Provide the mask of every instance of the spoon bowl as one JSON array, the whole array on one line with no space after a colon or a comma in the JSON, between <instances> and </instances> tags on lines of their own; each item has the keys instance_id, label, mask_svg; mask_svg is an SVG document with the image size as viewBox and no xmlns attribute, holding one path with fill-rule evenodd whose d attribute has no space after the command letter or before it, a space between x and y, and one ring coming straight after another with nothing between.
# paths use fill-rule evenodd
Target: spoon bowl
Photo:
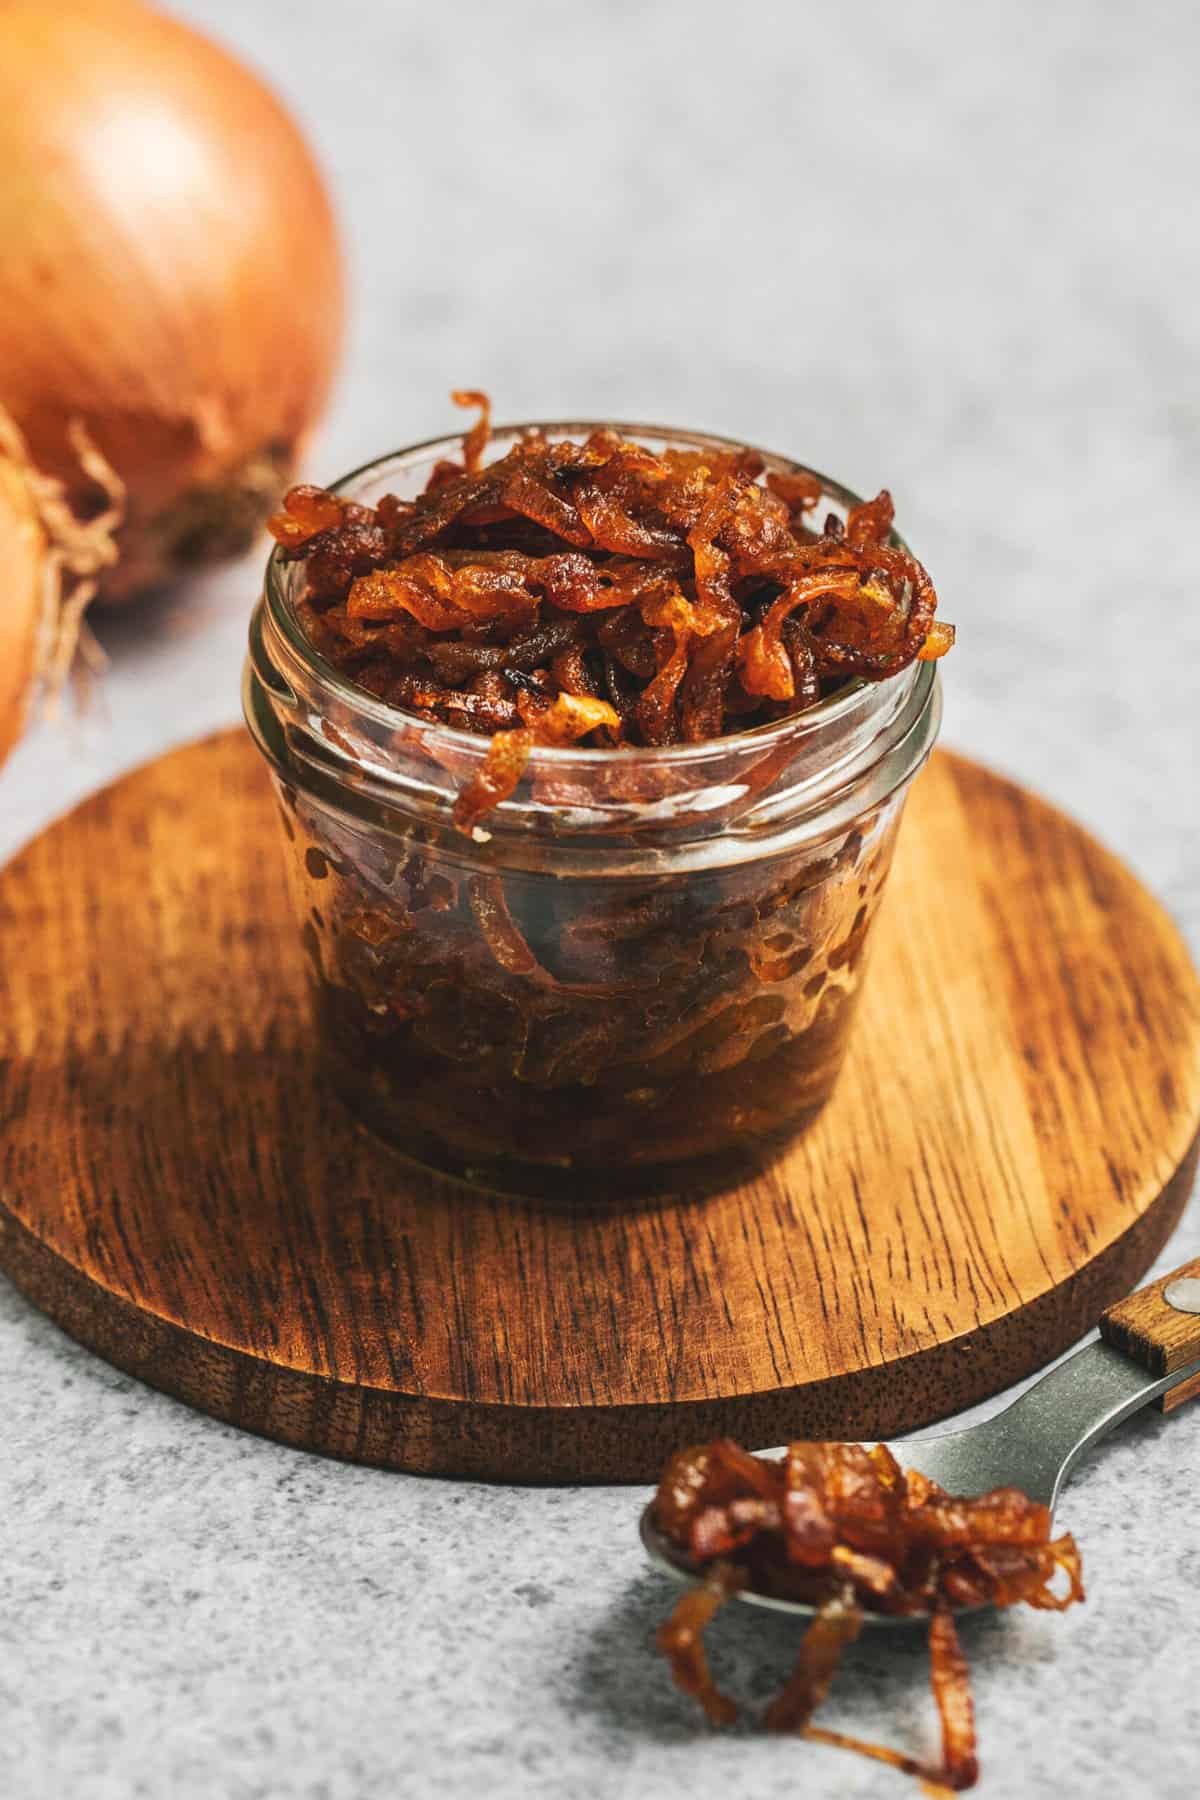
<instances>
[{"instance_id":1,"label":"spoon bowl","mask_svg":"<svg viewBox=\"0 0 1200 1800\"><path fill-rule=\"evenodd\" d=\"M917 1470L952 1495L970 1499L999 1487L1013 1487L1054 1511L1064 1482L1077 1461L1100 1439L1131 1414L1162 1396L1200 1389L1200 1266L1197 1262L1110 1309L1100 1324L1107 1341L1091 1341L1063 1360L1001 1412L966 1429L904 1440L889 1446L901 1466ZM702 1572L657 1528L652 1502L641 1514L640 1535L651 1562L678 1582L694 1582ZM734 1596L744 1603L809 1619L816 1613L811 1604L744 1589ZM927 1626L929 1613L895 1614L865 1611L864 1627ZM782 1457L784 1446L760 1454Z\"/></svg>"}]
</instances>

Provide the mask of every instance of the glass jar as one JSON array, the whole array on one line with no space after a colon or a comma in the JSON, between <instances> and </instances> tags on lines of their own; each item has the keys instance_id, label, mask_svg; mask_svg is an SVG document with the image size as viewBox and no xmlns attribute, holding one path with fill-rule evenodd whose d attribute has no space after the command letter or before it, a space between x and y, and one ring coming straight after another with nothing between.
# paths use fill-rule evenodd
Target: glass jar
<instances>
[{"instance_id":1,"label":"glass jar","mask_svg":"<svg viewBox=\"0 0 1200 1800\"><path fill-rule=\"evenodd\" d=\"M295 614L303 567L273 554L252 626L244 692L247 723L274 776L317 1020L331 1082L363 1121L416 1161L495 1191L591 1206L724 1186L764 1166L812 1119L830 1095L843 1060L906 792L935 740L941 705L935 663L918 663L884 683L854 682L806 713L709 742L635 750L535 749L519 789L467 837L451 823L453 800L484 759L488 739L399 712L360 689L312 648ZM419 494L437 460L457 453L457 436L391 455L348 476L336 491L364 503ZM728 440L656 427L617 426L651 448L731 449ZM856 496L826 480L826 509L844 516ZM540 424L549 437L586 437L591 423ZM523 426L496 433L489 453L503 455ZM767 455L766 467L792 473L799 465Z\"/></svg>"}]
</instances>

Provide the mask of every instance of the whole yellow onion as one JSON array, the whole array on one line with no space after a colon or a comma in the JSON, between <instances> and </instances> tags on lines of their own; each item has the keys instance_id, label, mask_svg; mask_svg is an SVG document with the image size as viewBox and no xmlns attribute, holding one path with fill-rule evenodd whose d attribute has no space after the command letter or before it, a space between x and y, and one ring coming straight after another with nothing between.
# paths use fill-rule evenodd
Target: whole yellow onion
<instances>
[{"instance_id":1,"label":"whole yellow onion","mask_svg":"<svg viewBox=\"0 0 1200 1800\"><path fill-rule=\"evenodd\" d=\"M33 497L17 464L0 459L0 620L0 762L4 759L20 730L38 659L38 637L46 557L46 542Z\"/></svg>"},{"instance_id":2,"label":"whole yellow onion","mask_svg":"<svg viewBox=\"0 0 1200 1800\"><path fill-rule=\"evenodd\" d=\"M81 640L82 617L106 573L113 569L119 555L116 538L124 516L124 488L77 419L67 426L67 439L75 457L75 480L89 489L94 502L83 518L69 499L66 484L34 467L22 435L9 414L0 406L0 763L19 735L36 693L60 690ZM94 639L84 634L85 647L95 653Z\"/></svg>"},{"instance_id":3,"label":"whole yellow onion","mask_svg":"<svg viewBox=\"0 0 1200 1800\"><path fill-rule=\"evenodd\" d=\"M116 487L123 489L124 517L117 533L117 556L95 574L102 598L123 600L188 568L245 550L288 479L326 396L340 337L343 307L340 259L330 204L308 148L286 111L257 78L209 40L136 0L0 0L0 402L22 434L35 470L60 481L66 502L80 521L108 507ZM106 495L83 466L71 429L78 426L117 479Z\"/></svg>"}]
</instances>

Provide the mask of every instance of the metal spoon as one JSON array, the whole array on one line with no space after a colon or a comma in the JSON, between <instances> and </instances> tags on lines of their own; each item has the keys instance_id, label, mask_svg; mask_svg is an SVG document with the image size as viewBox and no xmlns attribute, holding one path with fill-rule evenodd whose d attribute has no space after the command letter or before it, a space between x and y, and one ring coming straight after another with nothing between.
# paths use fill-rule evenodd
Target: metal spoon
<instances>
[{"instance_id":1,"label":"metal spoon","mask_svg":"<svg viewBox=\"0 0 1200 1800\"><path fill-rule=\"evenodd\" d=\"M1111 1341L1092 1341L1062 1362L999 1414L963 1430L903 1440L891 1447L901 1464L913 1467L955 1496L972 1497L1001 1486L1013 1486L1053 1511L1067 1474L1088 1449L1131 1414L1175 1388L1200 1381L1200 1262L1189 1265L1108 1311L1100 1329L1123 1343L1120 1349ZM698 1576L676 1545L659 1533L648 1505L640 1519L641 1538L652 1562L679 1582L693 1582ZM816 1610L808 1604L746 1590L735 1595L739 1601L808 1618ZM865 1623L876 1626L925 1624L927 1614L895 1615L866 1612ZM763 1454L782 1456L783 1447ZM1179 1367L1181 1354L1193 1359Z\"/></svg>"}]
</instances>

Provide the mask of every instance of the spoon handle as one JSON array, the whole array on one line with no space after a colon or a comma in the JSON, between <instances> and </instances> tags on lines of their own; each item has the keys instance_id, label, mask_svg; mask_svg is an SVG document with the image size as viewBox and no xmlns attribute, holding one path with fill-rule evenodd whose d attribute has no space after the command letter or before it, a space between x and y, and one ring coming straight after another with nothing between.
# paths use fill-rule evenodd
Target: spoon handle
<instances>
[{"instance_id":1,"label":"spoon handle","mask_svg":"<svg viewBox=\"0 0 1200 1800\"><path fill-rule=\"evenodd\" d=\"M1200 1256L1189 1262L1105 1310L1099 1320L1099 1336L1154 1375L1171 1375L1200 1357ZM1165 1414L1200 1392L1200 1376L1180 1382L1156 1400Z\"/></svg>"},{"instance_id":2,"label":"spoon handle","mask_svg":"<svg viewBox=\"0 0 1200 1800\"><path fill-rule=\"evenodd\" d=\"M1107 1309L1098 1322L1103 1340L1158 1377L1170 1375L1200 1358L1200 1258L1197 1258ZM1200 1393L1200 1374L1165 1391L1156 1402L1165 1413Z\"/></svg>"},{"instance_id":3,"label":"spoon handle","mask_svg":"<svg viewBox=\"0 0 1200 1800\"><path fill-rule=\"evenodd\" d=\"M1108 1309L1100 1322L1103 1340L1082 1346L1038 1380L1002 1412L977 1425L926 1440L910 1439L903 1446L904 1455L952 1492L975 1493L1009 1483L1053 1508L1065 1477L1081 1456L1124 1419L1153 1401L1167 1409L1200 1392L1200 1309L1200 1275L1198 1259Z\"/></svg>"}]
</instances>

